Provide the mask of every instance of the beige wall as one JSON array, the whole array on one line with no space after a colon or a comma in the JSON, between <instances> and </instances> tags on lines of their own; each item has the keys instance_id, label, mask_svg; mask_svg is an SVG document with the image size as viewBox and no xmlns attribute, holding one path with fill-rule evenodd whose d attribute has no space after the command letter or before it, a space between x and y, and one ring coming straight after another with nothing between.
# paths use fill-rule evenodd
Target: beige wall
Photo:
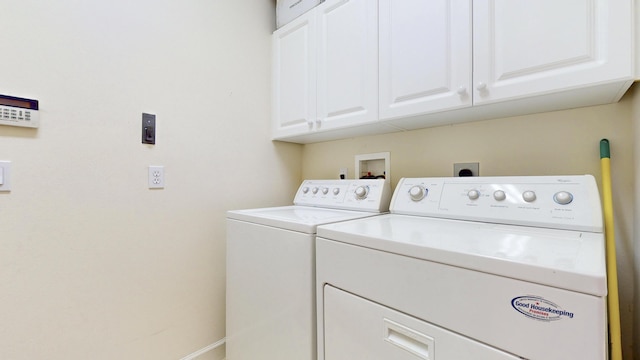
<instances>
[{"instance_id":1,"label":"beige wall","mask_svg":"<svg viewBox=\"0 0 640 360\"><path fill-rule=\"evenodd\" d=\"M598 141L605 137L611 140L625 351L630 354L634 284L633 253L640 260L640 251L633 242L633 212L634 168L632 123L640 137L640 91L631 92L618 104L302 146L269 141L270 35L273 30L273 0L215 1L189 0L171 3L148 0L76 1L4 0L1 42L4 46L0 78L0 93L40 99L42 126L37 130L0 126L0 160L12 160L12 193L0 193L0 359L179 359L224 338L224 212L228 209L289 204L300 179L337 177L338 169L346 166L353 175L354 154L391 151L393 184L402 176L450 176L453 162L479 161L481 175L524 175L590 173L599 178ZM159 142L154 147L140 144L140 115L143 111L157 114ZM146 189L148 165L165 165L166 187L163 191ZM224 352L217 348L198 359L220 359Z\"/></svg>"},{"instance_id":2,"label":"beige wall","mask_svg":"<svg viewBox=\"0 0 640 360\"><path fill-rule=\"evenodd\" d=\"M600 181L601 175L599 152L599 143L602 138L608 138L611 143L613 198L615 208L622 323L624 343L625 359L631 359L632 346L634 279L634 203L632 195L634 191L634 172L632 118L633 104L638 102L640 91L631 91L620 102L615 104L448 126L406 132L306 145L303 152L303 178L336 178L340 168L347 167L351 178L354 172L355 155L390 151L392 187L403 177L452 176L454 162L479 162L481 176L517 175L592 174Z\"/></svg>"},{"instance_id":3,"label":"beige wall","mask_svg":"<svg viewBox=\"0 0 640 360\"><path fill-rule=\"evenodd\" d=\"M12 193L0 193L0 359L24 360L43 359L130 359L177 360L224 338L225 237L224 222L226 209L289 204L301 178L301 146L270 142L270 37L274 27L274 4L263 0L223 1L161 1L146 0L76 1L3 0L2 4L0 93L40 99L41 127L37 130L0 126L0 160L12 161ZM157 114L157 145L151 146L140 144L141 112ZM165 165L166 189L147 190L148 165ZM224 352L212 351L206 358L221 358Z\"/></svg>"}]
</instances>

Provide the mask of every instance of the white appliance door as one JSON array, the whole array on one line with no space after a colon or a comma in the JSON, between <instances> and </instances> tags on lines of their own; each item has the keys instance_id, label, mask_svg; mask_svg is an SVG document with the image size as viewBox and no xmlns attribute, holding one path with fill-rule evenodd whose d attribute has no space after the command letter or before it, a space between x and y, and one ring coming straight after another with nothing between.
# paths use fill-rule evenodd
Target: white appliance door
<instances>
[{"instance_id":1,"label":"white appliance door","mask_svg":"<svg viewBox=\"0 0 640 360\"><path fill-rule=\"evenodd\" d=\"M324 289L324 302L325 360L352 360L356 359L379 360L415 360L419 359L432 360L460 360L464 359L485 360L515 360L520 358L410 316L327 285Z\"/></svg>"}]
</instances>

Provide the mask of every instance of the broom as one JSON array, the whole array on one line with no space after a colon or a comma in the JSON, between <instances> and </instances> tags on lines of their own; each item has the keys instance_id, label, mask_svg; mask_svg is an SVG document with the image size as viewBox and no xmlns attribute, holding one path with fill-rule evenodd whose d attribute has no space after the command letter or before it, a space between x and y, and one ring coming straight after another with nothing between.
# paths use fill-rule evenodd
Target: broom
<instances>
[{"instance_id":1,"label":"broom","mask_svg":"<svg viewBox=\"0 0 640 360\"><path fill-rule=\"evenodd\" d=\"M605 227L606 253L608 295L608 309L610 345L610 360L622 360L621 337L617 270L615 240L611 181L610 154L609 141L603 138L600 142L600 153L602 172L603 208Z\"/></svg>"}]
</instances>

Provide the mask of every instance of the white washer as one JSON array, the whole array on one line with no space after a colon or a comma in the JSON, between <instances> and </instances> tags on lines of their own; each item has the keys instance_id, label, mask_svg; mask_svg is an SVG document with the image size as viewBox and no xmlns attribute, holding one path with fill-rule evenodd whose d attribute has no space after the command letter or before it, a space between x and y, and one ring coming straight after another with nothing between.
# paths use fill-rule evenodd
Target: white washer
<instances>
[{"instance_id":1,"label":"white washer","mask_svg":"<svg viewBox=\"0 0 640 360\"><path fill-rule=\"evenodd\" d=\"M318 225L374 216L387 211L391 195L390 184L384 180L306 180L299 187L292 206L230 211L227 215L226 353L227 360L316 360L315 263L315 233Z\"/></svg>"},{"instance_id":2,"label":"white washer","mask_svg":"<svg viewBox=\"0 0 640 360\"><path fill-rule=\"evenodd\" d=\"M391 204L391 214L318 227L316 244L319 360L383 359L405 360L412 359L447 360L473 359L602 360L607 358L605 249L600 202L595 180L590 176L440 178L402 179L396 188Z\"/></svg>"}]
</instances>

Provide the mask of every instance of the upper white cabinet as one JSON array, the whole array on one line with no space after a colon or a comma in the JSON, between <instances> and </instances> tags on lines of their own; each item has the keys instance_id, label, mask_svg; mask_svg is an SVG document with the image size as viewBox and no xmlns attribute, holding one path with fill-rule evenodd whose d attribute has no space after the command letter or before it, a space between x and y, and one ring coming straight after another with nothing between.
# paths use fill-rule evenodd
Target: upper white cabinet
<instances>
[{"instance_id":1,"label":"upper white cabinet","mask_svg":"<svg viewBox=\"0 0 640 360\"><path fill-rule=\"evenodd\" d=\"M328 0L310 12L274 33L274 139L306 143L376 133L415 129L444 124L519 115L615 102L619 100L634 80L634 0L341 0Z\"/></svg>"},{"instance_id":2,"label":"upper white cabinet","mask_svg":"<svg viewBox=\"0 0 640 360\"><path fill-rule=\"evenodd\" d=\"M470 0L455 1L447 0L380 0L379 45L380 75L379 102L381 119L397 118L413 114L434 112L471 106L472 58L472 9Z\"/></svg>"},{"instance_id":3,"label":"upper white cabinet","mask_svg":"<svg viewBox=\"0 0 640 360\"><path fill-rule=\"evenodd\" d=\"M542 0L530 1L498 0L473 0L473 34L474 54L473 59L474 105L549 93L561 90L621 81L631 81L633 77L633 0ZM618 100L626 88L620 94L612 94L609 101Z\"/></svg>"},{"instance_id":4,"label":"upper white cabinet","mask_svg":"<svg viewBox=\"0 0 640 360\"><path fill-rule=\"evenodd\" d=\"M440 124L514 115L613 102L619 100L633 81L633 0L627 0L473 0L458 0L408 1L380 0L380 117L404 129L412 129ZM481 105L501 103L490 107Z\"/></svg>"},{"instance_id":5,"label":"upper white cabinet","mask_svg":"<svg viewBox=\"0 0 640 360\"><path fill-rule=\"evenodd\" d=\"M286 136L311 130L316 117L316 51L317 47L315 17L308 14L294 20L273 35L272 92L272 110L273 132L274 136Z\"/></svg>"},{"instance_id":6,"label":"upper white cabinet","mask_svg":"<svg viewBox=\"0 0 640 360\"><path fill-rule=\"evenodd\" d=\"M318 69L318 92L317 96L318 112L318 126L322 129L347 126L378 120L378 102L377 98L378 78L378 15L377 1L367 0L334 0L326 2L317 8L319 36Z\"/></svg>"},{"instance_id":7,"label":"upper white cabinet","mask_svg":"<svg viewBox=\"0 0 640 360\"><path fill-rule=\"evenodd\" d=\"M358 125L378 121L378 10L377 1L367 0L329 0L278 30L273 34L273 100L274 138L278 139Z\"/></svg>"}]
</instances>

